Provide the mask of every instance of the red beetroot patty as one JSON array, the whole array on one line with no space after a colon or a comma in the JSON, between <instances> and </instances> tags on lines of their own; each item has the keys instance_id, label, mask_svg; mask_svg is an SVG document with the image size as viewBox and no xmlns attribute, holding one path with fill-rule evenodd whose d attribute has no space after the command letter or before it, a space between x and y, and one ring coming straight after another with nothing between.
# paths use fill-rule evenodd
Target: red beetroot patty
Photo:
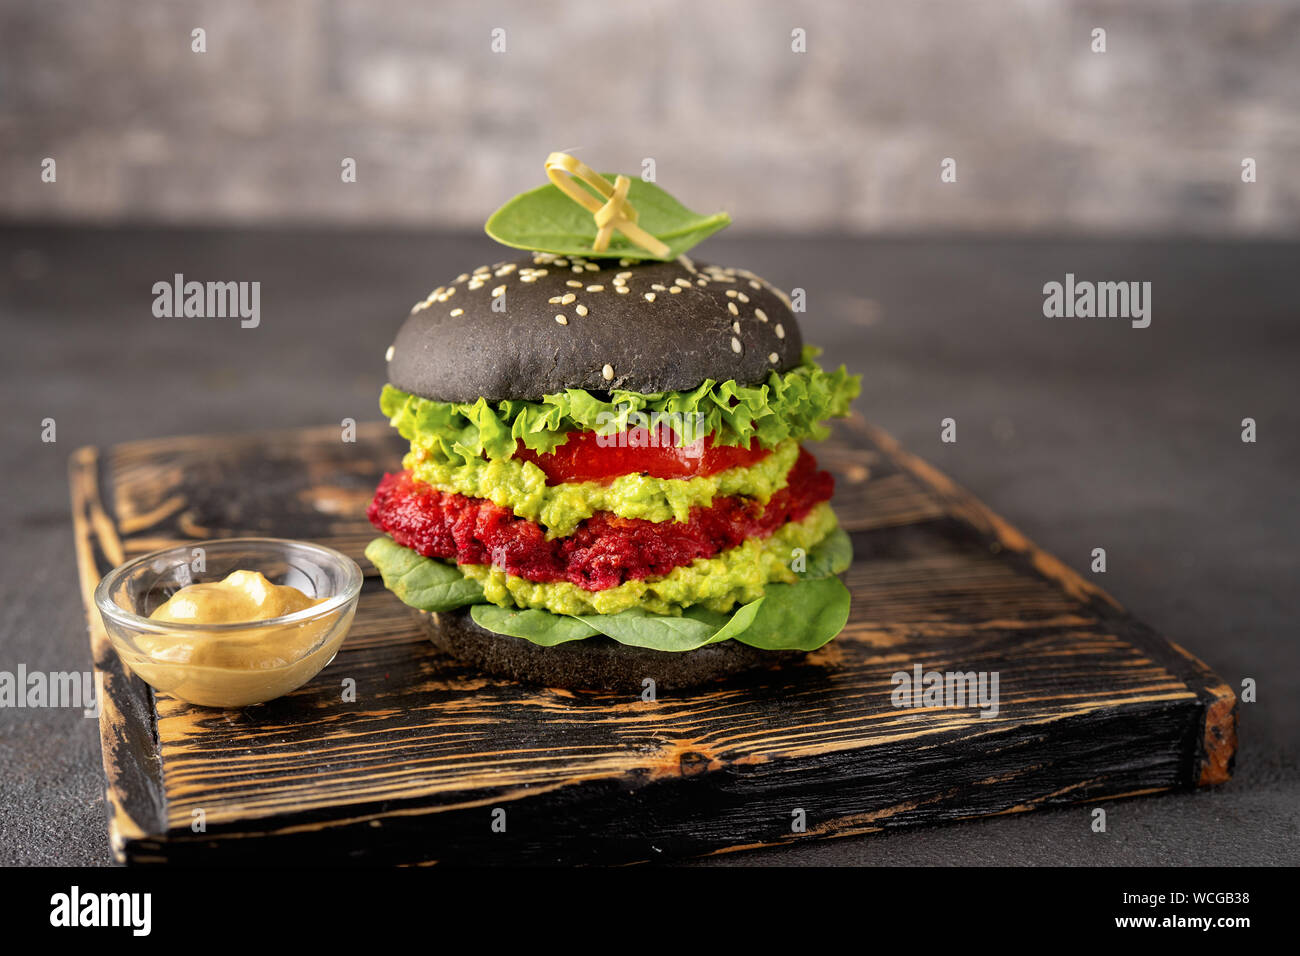
<instances>
[{"instance_id":1,"label":"red beetroot patty","mask_svg":"<svg viewBox=\"0 0 1300 956\"><path fill-rule=\"evenodd\" d=\"M817 468L815 457L802 448L785 487L774 495L766 506L746 497L718 498L708 507L694 507L687 522L658 522L620 517L603 511L580 523L571 536L547 541L543 527L485 499L442 492L416 480L407 471L385 475L367 512L370 522L398 543L428 557L452 560L459 564L492 564L515 576L538 582L567 581L589 591L604 590L630 580L666 575L673 569L738 545L747 538L766 537L783 524L802 519L817 504L832 497L833 477Z\"/></svg>"}]
</instances>

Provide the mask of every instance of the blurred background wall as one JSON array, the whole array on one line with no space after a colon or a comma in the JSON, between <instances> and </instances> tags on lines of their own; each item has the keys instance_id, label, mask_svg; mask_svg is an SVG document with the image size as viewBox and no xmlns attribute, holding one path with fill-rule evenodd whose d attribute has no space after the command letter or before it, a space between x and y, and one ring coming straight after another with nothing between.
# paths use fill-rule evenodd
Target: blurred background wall
<instances>
[{"instance_id":1,"label":"blurred background wall","mask_svg":"<svg viewBox=\"0 0 1300 956\"><path fill-rule=\"evenodd\" d=\"M822 230L853 232L955 231L1279 235L1300 233L1300 3L1192 0L1121 2L1051 0L785 3L702 0L495 3L352 0L0 0L0 218L117 221L443 225L477 227L504 198L543 181L541 162L549 150L566 147L600 168L639 172L643 157L655 158L658 182L700 211L727 208L741 231ZM957 182L939 182L944 157L957 160ZM357 182L340 181L344 156L357 160ZM57 182L41 182L41 162L55 158ZM1257 182L1242 183L1241 162L1257 162ZM1094 27L1106 30L1106 53L1092 52ZM206 32L206 53L191 51L194 28ZM806 32L806 54L791 51L794 29ZM504 29L505 53L491 50L493 29Z\"/></svg>"}]
</instances>

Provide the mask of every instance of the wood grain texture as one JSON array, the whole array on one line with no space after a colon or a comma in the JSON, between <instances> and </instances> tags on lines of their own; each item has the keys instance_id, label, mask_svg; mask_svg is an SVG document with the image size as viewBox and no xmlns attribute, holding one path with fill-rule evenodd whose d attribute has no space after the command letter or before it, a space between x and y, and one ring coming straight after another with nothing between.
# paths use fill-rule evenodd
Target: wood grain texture
<instances>
[{"instance_id":1,"label":"wood grain texture","mask_svg":"<svg viewBox=\"0 0 1300 956\"><path fill-rule=\"evenodd\" d=\"M109 698L101 723L115 853L129 861L623 862L720 852L1217 783L1228 778L1235 749L1235 697L1205 665L1127 615L1109 596L1039 549L968 494L872 427L854 418L815 451L838 478L835 507L854 539L857 559L845 577L855 599L847 631L797 667L647 703L624 697L519 686L485 678L437 656L403 606L382 588L360 552L373 534L363 512L380 473L397 467L404 445L384 424L364 425L350 444L333 428L225 437L175 438L76 453L72 463L73 509L84 593L119 559L185 540L249 534L310 538L356 557L368 573L355 624L335 662L305 688L270 704L238 711L200 709L158 694L121 669L92 612L90 633ZM972 709L893 708L891 674L917 664L926 670L999 672L1001 712L985 719ZM790 832L795 809L806 812L807 833ZM506 809L506 832L491 829L494 808ZM356 680L356 702L342 700L343 679ZM206 832L191 830L198 811L206 818Z\"/></svg>"}]
</instances>

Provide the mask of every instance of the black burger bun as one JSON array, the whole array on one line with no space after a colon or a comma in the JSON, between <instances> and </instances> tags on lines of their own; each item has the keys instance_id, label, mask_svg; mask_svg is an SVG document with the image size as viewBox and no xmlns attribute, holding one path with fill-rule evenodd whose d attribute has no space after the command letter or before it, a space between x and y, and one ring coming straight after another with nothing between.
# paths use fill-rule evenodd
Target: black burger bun
<instances>
[{"instance_id":1,"label":"black burger bun","mask_svg":"<svg viewBox=\"0 0 1300 956\"><path fill-rule=\"evenodd\" d=\"M388 380L400 390L437 401L462 402L532 399L574 387L596 392L623 389L646 393L693 390L707 379L755 384L800 365L803 340L786 296L750 272L678 260L662 262L572 258L533 253L517 260L481 267L438 289L415 307L398 333L388 357Z\"/></svg>"},{"instance_id":2,"label":"black burger bun","mask_svg":"<svg viewBox=\"0 0 1300 956\"><path fill-rule=\"evenodd\" d=\"M760 650L731 640L684 652L665 652L624 645L601 635L548 647L540 646L523 639L488 631L472 621L468 608L434 614L415 610L436 648L450 657L481 672L512 680L550 687L638 695L644 691L646 677L654 680L656 693L696 687L745 673L771 669L805 657L804 652Z\"/></svg>"}]
</instances>

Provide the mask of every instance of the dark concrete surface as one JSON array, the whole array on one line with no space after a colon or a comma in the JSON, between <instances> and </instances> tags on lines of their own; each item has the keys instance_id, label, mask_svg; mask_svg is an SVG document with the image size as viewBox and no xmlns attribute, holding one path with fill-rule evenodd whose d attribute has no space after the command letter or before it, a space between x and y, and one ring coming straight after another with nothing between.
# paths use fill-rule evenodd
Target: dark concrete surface
<instances>
[{"instance_id":1,"label":"dark concrete surface","mask_svg":"<svg viewBox=\"0 0 1300 956\"><path fill-rule=\"evenodd\" d=\"M1138 615L1210 663L1233 687L1249 676L1259 682L1259 702L1243 705L1236 778L1218 789L1109 803L1109 832L1093 834L1086 806L715 858L706 864L1296 864L1300 705L1297 475L1300 471L1300 295L1296 287L1300 245L906 238L865 240L717 238L706 244L709 261L752 268L778 284L808 290L805 337L865 376L858 409L959 481L1043 546L1086 575L1092 547L1106 547L1109 568L1101 584ZM446 278L506 254L484 237L389 233L124 230L0 228L0 396L3 400L0 515L0 671L88 669L89 655L72 549L65 464L75 447L167 435L296 426L376 417L384 351L409 307ZM96 723L71 710L0 710L0 864L109 864ZM1070 273L1093 280L1152 281L1154 321L1144 330L1119 320L1044 319L1041 287ZM232 320L156 319L150 286L177 273L199 280L260 280L262 326L244 331ZM958 420L958 443L941 444L938 423L947 416ZM1258 443L1240 442L1241 419L1258 420ZM57 443L40 442L41 419L57 419Z\"/></svg>"}]
</instances>

